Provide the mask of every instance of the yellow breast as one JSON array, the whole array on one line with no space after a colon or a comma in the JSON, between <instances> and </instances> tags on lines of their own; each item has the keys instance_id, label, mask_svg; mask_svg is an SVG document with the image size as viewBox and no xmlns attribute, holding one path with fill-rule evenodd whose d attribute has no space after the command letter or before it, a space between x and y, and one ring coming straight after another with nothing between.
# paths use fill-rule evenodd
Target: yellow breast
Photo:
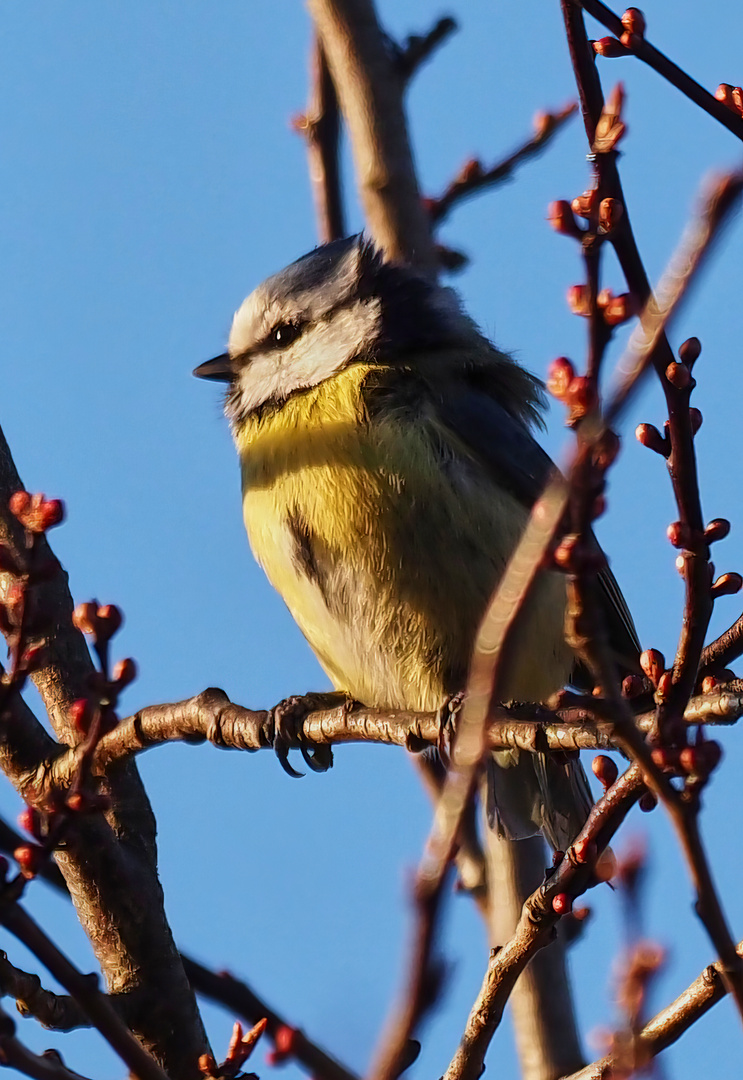
<instances>
[{"instance_id":1,"label":"yellow breast","mask_svg":"<svg viewBox=\"0 0 743 1080\"><path fill-rule=\"evenodd\" d=\"M490 477L434 415L423 410L413 423L393 410L368 417L360 392L370 366L357 363L312 389L291 398L278 410L251 417L235 435L242 464L244 521L255 556L282 597L336 687L373 706L420 709L435 708L464 685L472 643L483 610L523 527L526 511ZM563 640L564 584L555 574L543 576L521 628L521 641L509 682L509 697L534 700L548 695L565 681L572 661Z\"/></svg>"}]
</instances>

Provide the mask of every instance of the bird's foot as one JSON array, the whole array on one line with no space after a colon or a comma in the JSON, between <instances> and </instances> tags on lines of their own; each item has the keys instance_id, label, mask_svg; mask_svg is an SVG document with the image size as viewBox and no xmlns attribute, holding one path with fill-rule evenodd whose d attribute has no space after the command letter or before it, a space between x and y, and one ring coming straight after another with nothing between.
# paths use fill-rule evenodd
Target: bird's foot
<instances>
[{"instance_id":1,"label":"bird's foot","mask_svg":"<svg viewBox=\"0 0 743 1080\"><path fill-rule=\"evenodd\" d=\"M437 747L440 759L445 768L449 768L454 739L456 733L455 720L461 709L466 695L463 690L448 697L438 711L438 736Z\"/></svg>"},{"instance_id":2,"label":"bird's foot","mask_svg":"<svg viewBox=\"0 0 743 1080\"><path fill-rule=\"evenodd\" d=\"M305 695L294 695L278 703L272 711L274 732L273 747L282 769L292 778L299 778L305 775L292 767L288 760L289 748L298 747L307 766L314 772L325 772L333 766L332 746L324 744L309 746L303 744L301 726L306 716L316 710L334 708L340 704L347 709L353 702L343 693L327 693L309 693Z\"/></svg>"}]
</instances>

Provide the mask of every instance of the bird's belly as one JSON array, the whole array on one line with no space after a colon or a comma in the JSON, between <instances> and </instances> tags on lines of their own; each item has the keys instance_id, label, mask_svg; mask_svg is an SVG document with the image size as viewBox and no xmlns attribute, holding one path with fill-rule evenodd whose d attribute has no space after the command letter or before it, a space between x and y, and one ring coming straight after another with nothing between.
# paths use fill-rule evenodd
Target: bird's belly
<instances>
[{"instance_id":1,"label":"bird's belly","mask_svg":"<svg viewBox=\"0 0 743 1080\"><path fill-rule=\"evenodd\" d=\"M368 455L355 462L329 459L304 468L276 470L270 481L244 490L244 517L253 552L286 604L335 686L371 706L424 710L438 708L449 695L464 687L472 647L478 624L526 519L523 507L489 480L451 468L409 468L404 475L379 467L368 468ZM542 700L566 682L572 662L563 633L565 594L563 579L553 573L542 575L517 630L518 638L506 683L505 699Z\"/></svg>"}]
</instances>

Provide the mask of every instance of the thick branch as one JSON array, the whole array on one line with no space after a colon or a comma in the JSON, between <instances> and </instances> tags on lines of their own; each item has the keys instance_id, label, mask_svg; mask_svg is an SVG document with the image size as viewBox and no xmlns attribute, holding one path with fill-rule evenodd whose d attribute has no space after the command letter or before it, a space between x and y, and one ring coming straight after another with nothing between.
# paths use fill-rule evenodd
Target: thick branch
<instances>
[{"instance_id":1,"label":"thick branch","mask_svg":"<svg viewBox=\"0 0 743 1080\"><path fill-rule=\"evenodd\" d=\"M377 21L371 0L309 0L309 7L328 61L351 141L360 196L368 229L372 238L389 259L408 263L431 275L435 274L436 263L430 228L419 194L403 109L404 81Z\"/></svg>"},{"instance_id":2,"label":"thick branch","mask_svg":"<svg viewBox=\"0 0 743 1080\"><path fill-rule=\"evenodd\" d=\"M94 770L103 772L127 757L175 740L195 744L207 741L221 749L254 751L273 748L275 736L274 710L251 710L232 703L222 690L211 688L192 698L174 703L146 707L124 720L100 740L93 763ZM355 703L349 708L344 705L312 711L282 720L282 735L289 748L312 748L347 743L372 742L399 746L414 752L440 744L441 722L439 712L391 712ZM606 729L607 708L600 698L580 698L555 712L533 705L492 708L484 737L489 750L517 749L529 752L620 749ZM691 699L684 717L688 724L734 724L743 714L743 681L737 679ZM80 751L68 751L50 761L36 781L41 791L54 786L65 788L76 770ZM649 732L655 716L654 710L635 715L634 724L640 732ZM457 720L452 720L453 732L457 729Z\"/></svg>"}]
</instances>

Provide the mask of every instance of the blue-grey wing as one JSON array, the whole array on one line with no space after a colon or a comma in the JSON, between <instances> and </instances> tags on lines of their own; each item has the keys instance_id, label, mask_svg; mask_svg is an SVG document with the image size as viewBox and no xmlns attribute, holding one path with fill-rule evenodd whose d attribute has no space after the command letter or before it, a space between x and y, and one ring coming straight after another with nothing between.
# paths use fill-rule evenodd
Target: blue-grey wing
<instances>
[{"instance_id":1,"label":"blue-grey wing","mask_svg":"<svg viewBox=\"0 0 743 1080\"><path fill-rule=\"evenodd\" d=\"M555 466L521 419L515 417L490 394L461 378L447 380L446 389L437 400L437 411L441 421L489 472L495 481L529 509L542 492ZM630 612L611 570L607 567L599 576L602 605L606 614L611 644L623 674L638 672L639 641Z\"/></svg>"}]
</instances>

